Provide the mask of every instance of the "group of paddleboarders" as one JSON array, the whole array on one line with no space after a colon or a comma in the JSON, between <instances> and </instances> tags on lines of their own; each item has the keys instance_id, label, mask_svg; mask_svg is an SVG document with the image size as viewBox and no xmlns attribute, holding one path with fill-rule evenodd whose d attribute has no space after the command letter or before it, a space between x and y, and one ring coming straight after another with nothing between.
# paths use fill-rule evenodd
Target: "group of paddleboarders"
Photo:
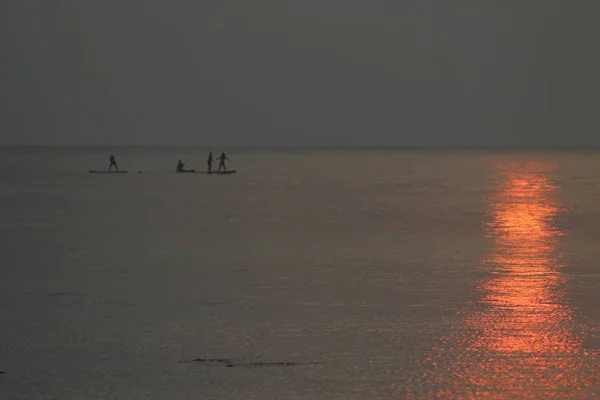
<instances>
[{"instance_id":1,"label":"group of paddleboarders","mask_svg":"<svg viewBox=\"0 0 600 400\"><path fill-rule=\"evenodd\" d=\"M219 160L219 164L217 172L221 171L222 168L226 173L227 169L225 163L226 160L230 160L226 157L225 153L222 153L217 159ZM208 156L207 163L207 172L210 173L212 172L213 155L210 151ZM184 167L185 163L180 160L179 160L176 168L176 172L189 172L186 170L184 170Z\"/></svg>"},{"instance_id":2,"label":"group of paddleboarders","mask_svg":"<svg viewBox=\"0 0 600 400\"><path fill-rule=\"evenodd\" d=\"M218 158L219 161L218 172L220 172L222 167L224 171L227 171L225 164L225 160L230 160L226 157L225 153L221 153L221 154ZM213 158L212 152L209 152L209 155L207 161L207 170L208 172L212 172L212 168Z\"/></svg>"},{"instance_id":3,"label":"group of paddleboarders","mask_svg":"<svg viewBox=\"0 0 600 400\"><path fill-rule=\"evenodd\" d=\"M219 160L219 164L217 172L221 171L222 168L226 173L227 169L225 163L226 160L229 160L225 153L221 153L221 155L217 159ZM110 155L109 160L109 166L108 170L110 171L112 169L113 165L118 172L119 170L115 157L112 155ZM212 152L209 152L207 163L207 172L210 173L212 172L213 155ZM190 172L194 170L184 170L185 163L180 160L179 159L176 168L176 172Z\"/></svg>"}]
</instances>

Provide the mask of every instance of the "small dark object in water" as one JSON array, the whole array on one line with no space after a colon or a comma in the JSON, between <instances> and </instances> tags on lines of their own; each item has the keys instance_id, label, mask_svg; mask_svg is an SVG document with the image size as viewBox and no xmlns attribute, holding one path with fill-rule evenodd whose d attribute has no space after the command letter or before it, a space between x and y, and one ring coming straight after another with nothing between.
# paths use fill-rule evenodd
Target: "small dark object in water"
<instances>
[{"instance_id":1,"label":"small dark object in water","mask_svg":"<svg viewBox=\"0 0 600 400\"><path fill-rule=\"evenodd\" d=\"M52 293L48 293L47 295L48 297L57 296L82 296L83 294L84 293L72 292L54 292Z\"/></svg>"},{"instance_id":2,"label":"small dark object in water","mask_svg":"<svg viewBox=\"0 0 600 400\"><path fill-rule=\"evenodd\" d=\"M215 362L230 363L231 361L227 359L215 358L197 358L192 360L192 361L197 362Z\"/></svg>"},{"instance_id":3,"label":"small dark object in water","mask_svg":"<svg viewBox=\"0 0 600 400\"><path fill-rule=\"evenodd\" d=\"M196 358L190 361L192 362L205 363L221 363L226 365L224 366L229 368L236 367L266 367L289 366L316 365L322 364L317 362L318 363L290 362L235 362L229 359L219 358ZM189 361L183 361L186 362L191 362Z\"/></svg>"},{"instance_id":4,"label":"small dark object in water","mask_svg":"<svg viewBox=\"0 0 600 400\"><path fill-rule=\"evenodd\" d=\"M228 363L226 367L266 367L287 366L291 366L312 365L316 365L320 363L307 363L285 362L251 362L249 363Z\"/></svg>"}]
</instances>

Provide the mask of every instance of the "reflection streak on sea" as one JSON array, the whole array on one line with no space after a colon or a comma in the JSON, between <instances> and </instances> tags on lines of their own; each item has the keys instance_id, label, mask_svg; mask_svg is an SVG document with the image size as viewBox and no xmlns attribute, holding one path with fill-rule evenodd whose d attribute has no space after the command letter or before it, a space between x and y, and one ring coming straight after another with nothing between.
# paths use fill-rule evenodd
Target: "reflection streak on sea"
<instances>
[{"instance_id":1,"label":"reflection streak on sea","mask_svg":"<svg viewBox=\"0 0 600 400\"><path fill-rule=\"evenodd\" d=\"M583 346L586 327L578 322L575 311L567 304L565 296L567 282L561 272L562 266L556 246L562 233L556 224L558 212L568 212L557 200L557 186L549 177L551 166L538 163L497 165L495 191L488 206L488 220L485 231L494 241L493 251L481 261L481 266L490 275L476 286L477 300L454 321L454 333L441 339L428 358L417 367L419 373L404 382L405 391L396 394L411 398L523 398L530 399L553 398L591 398L599 386L596 352L585 350Z\"/></svg>"}]
</instances>

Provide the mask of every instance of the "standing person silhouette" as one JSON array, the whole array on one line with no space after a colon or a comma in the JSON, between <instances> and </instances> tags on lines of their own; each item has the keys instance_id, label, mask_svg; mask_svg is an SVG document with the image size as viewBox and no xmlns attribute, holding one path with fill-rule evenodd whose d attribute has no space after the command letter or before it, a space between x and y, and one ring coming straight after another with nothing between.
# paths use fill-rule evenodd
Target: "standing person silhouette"
<instances>
[{"instance_id":1,"label":"standing person silhouette","mask_svg":"<svg viewBox=\"0 0 600 400\"><path fill-rule=\"evenodd\" d=\"M108 170L110 171L114 165L117 171L119 171L118 165L117 165L115 157L112 155L110 155L109 160L110 164Z\"/></svg>"},{"instance_id":2,"label":"standing person silhouette","mask_svg":"<svg viewBox=\"0 0 600 400\"><path fill-rule=\"evenodd\" d=\"M230 160L226 157L225 153L222 153L218 158L220 162L219 163L218 172L222 171L221 170L222 167L225 172L227 171L225 164L225 160Z\"/></svg>"},{"instance_id":3,"label":"standing person silhouette","mask_svg":"<svg viewBox=\"0 0 600 400\"><path fill-rule=\"evenodd\" d=\"M212 172L212 168L213 158L212 152L209 152L209 155L207 161L207 172L210 173Z\"/></svg>"}]
</instances>

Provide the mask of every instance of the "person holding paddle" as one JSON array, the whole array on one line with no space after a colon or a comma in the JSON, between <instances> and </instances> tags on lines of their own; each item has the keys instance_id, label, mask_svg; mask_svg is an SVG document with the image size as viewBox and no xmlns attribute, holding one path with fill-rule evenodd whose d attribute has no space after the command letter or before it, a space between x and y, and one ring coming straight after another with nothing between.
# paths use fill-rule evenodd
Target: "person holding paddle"
<instances>
[{"instance_id":1,"label":"person holding paddle","mask_svg":"<svg viewBox=\"0 0 600 400\"><path fill-rule=\"evenodd\" d=\"M220 162L219 163L218 172L222 171L221 170L222 167L224 171L227 171L225 164L225 160L230 160L226 157L225 153L222 153L218 158Z\"/></svg>"},{"instance_id":2,"label":"person holding paddle","mask_svg":"<svg viewBox=\"0 0 600 400\"><path fill-rule=\"evenodd\" d=\"M184 169L185 164L191 159L191 156L190 156L183 162L180 160L179 159L176 168L176 172L194 172L194 170L188 170Z\"/></svg>"},{"instance_id":3,"label":"person holding paddle","mask_svg":"<svg viewBox=\"0 0 600 400\"><path fill-rule=\"evenodd\" d=\"M212 171L213 156L212 152L209 152L209 155L207 161L207 172L209 173L213 172Z\"/></svg>"},{"instance_id":4,"label":"person holding paddle","mask_svg":"<svg viewBox=\"0 0 600 400\"><path fill-rule=\"evenodd\" d=\"M110 155L109 160L110 164L108 170L110 171L113 166L115 167L118 172L119 170L118 165L117 165L115 157L112 155Z\"/></svg>"}]
</instances>

